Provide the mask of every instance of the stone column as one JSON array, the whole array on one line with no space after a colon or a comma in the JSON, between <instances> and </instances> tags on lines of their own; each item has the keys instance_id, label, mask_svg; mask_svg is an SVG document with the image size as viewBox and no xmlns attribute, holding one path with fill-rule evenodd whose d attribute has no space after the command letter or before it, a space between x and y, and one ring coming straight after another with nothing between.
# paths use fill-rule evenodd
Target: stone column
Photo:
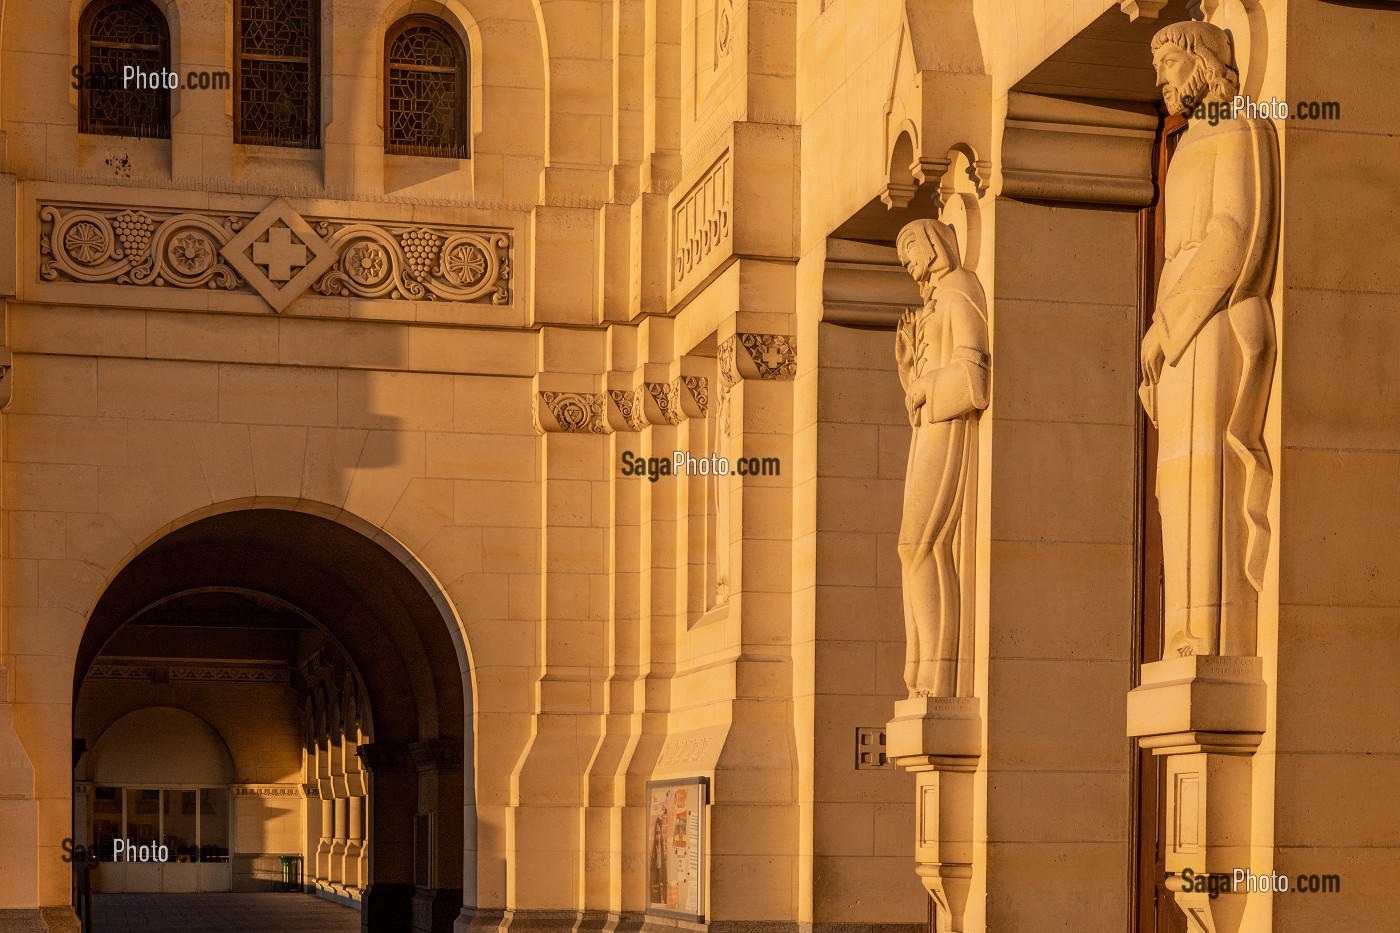
<instances>
[{"instance_id":1,"label":"stone column","mask_svg":"<svg viewBox=\"0 0 1400 933\"><path fill-rule=\"evenodd\" d=\"M419 864L416 852L413 903L413 930L417 933L450 933L463 908L462 887L452 885L462 879L463 848L457 843L462 834L464 783L464 740L460 738L439 738L411 744L408 749L417 771L417 801L418 823L414 826L416 848L427 848L427 864ZM428 839L417 838L425 829Z\"/></svg>"},{"instance_id":2,"label":"stone column","mask_svg":"<svg viewBox=\"0 0 1400 933\"><path fill-rule=\"evenodd\" d=\"M372 878L361 897L362 930L366 933L403 933L411 928L414 871L413 846L414 832L413 817L417 795L417 775L406 744L376 741L358 746L358 755L368 775L368 805L367 839Z\"/></svg>"},{"instance_id":3,"label":"stone column","mask_svg":"<svg viewBox=\"0 0 1400 933\"><path fill-rule=\"evenodd\" d=\"M348 798L339 791L333 801L332 813L333 817L333 834L328 856L329 871L328 880L335 889L343 889L344 865L348 841L347 836L347 812Z\"/></svg>"},{"instance_id":4,"label":"stone column","mask_svg":"<svg viewBox=\"0 0 1400 933\"><path fill-rule=\"evenodd\" d=\"M364 848L363 813L365 798L359 795L347 797L346 846L341 878L347 893L353 896L358 894L363 885L362 864Z\"/></svg>"}]
</instances>

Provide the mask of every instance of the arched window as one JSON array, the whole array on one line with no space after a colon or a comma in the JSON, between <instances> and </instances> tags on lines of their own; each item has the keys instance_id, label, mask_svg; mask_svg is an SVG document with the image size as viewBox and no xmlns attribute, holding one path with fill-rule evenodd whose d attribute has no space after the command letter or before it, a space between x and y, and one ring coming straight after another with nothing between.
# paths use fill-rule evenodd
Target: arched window
<instances>
[{"instance_id":1,"label":"arched window","mask_svg":"<svg viewBox=\"0 0 1400 933\"><path fill-rule=\"evenodd\" d=\"M169 64L169 30L163 14L148 0L95 0L84 9L80 21L80 70L76 76L80 92L80 129L85 133L166 138L170 136L170 92L162 78Z\"/></svg>"},{"instance_id":2,"label":"arched window","mask_svg":"<svg viewBox=\"0 0 1400 933\"><path fill-rule=\"evenodd\" d=\"M385 85L385 148L389 153L468 158L468 101L467 56L459 36L445 22L430 16L414 15L401 19L391 27L386 37Z\"/></svg>"},{"instance_id":3,"label":"arched window","mask_svg":"<svg viewBox=\"0 0 1400 933\"><path fill-rule=\"evenodd\" d=\"M318 148L320 139L319 0L236 0L235 71L235 120L236 142L304 148Z\"/></svg>"}]
</instances>

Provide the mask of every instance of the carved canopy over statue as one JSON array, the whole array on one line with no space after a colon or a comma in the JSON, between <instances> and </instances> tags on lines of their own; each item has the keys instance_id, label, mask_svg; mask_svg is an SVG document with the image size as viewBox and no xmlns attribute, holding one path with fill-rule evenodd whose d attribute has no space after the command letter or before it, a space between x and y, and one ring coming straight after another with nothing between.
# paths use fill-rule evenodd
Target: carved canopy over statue
<instances>
[{"instance_id":1,"label":"carved canopy over statue","mask_svg":"<svg viewBox=\"0 0 1400 933\"><path fill-rule=\"evenodd\" d=\"M985 296L976 275L961 266L954 229L938 220L916 220L902 229L897 242L899 259L919 285L924 307L905 314L897 331L896 356L913 434L905 482L904 512L899 538L907 644L905 680L911 696L953 696L957 694L961 614L961 598L955 549L971 465L975 462L975 417L988 403L989 362Z\"/></svg>"},{"instance_id":2,"label":"carved canopy over statue","mask_svg":"<svg viewBox=\"0 0 1400 933\"><path fill-rule=\"evenodd\" d=\"M1159 432L1157 495L1162 519L1167 656L1202 654L1254 655L1258 597L1269 552L1268 506L1272 473L1262 434L1275 356L1273 315L1269 299L1276 254L1276 145L1271 123L1261 119L1224 119L1212 124L1193 118L1178 144L1166 178L1164 263L1152 323L1142 342L1142 401ZM1227 104L1239 91L1228 34L1212 24L1185 21L1160 30L1152 44L1159 85L1171 113L1188 115L1202 105Z\"/></svg>"}]
</instances>

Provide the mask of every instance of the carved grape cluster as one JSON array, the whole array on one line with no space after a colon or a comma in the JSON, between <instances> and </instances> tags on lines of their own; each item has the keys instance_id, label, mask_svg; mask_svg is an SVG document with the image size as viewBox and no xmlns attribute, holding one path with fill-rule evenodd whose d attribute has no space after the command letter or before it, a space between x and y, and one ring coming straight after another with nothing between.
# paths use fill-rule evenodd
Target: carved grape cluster
<instances>
[{"instance_id":1,"label":"carved grape cluster","mask_svg":"<svg viewBox=\"0 0 1400 933\"><path fill-rule=\"evenodd\" d=\"M408 260L409 267L414 277L419 280L425 280L430 276L432 267L437 257L442 238L424 227L401 234L401 242Z\"/></svg>"},{"instance_id":2,"label":"carved grape cluster","mask_svg":"<svg viewBox=\"0 0 1400 933\"><path fill-rule=\"evenodd\" d=\"M140 264L147 254L155 224L145 213L127 210L117 215L112 221L126 257L134 264Z\"/></svg>"}]
</instances>

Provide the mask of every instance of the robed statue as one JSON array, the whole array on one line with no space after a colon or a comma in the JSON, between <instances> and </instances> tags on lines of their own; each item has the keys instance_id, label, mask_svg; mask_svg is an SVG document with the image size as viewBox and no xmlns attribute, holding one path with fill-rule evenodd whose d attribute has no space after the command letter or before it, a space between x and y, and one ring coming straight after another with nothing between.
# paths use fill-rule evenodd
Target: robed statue
<instances>
[{"instance_id":1,"label":"robed statue","mask_svg":"<svg viewBox=\"0 0 1400 933\"><path fill-rule=\"evenodd\" d=\"M1258 600L1269 550L1268 506L1272 473L1262 434L1275 356L1273 316L1269 298L1276 254L1276 139L1267 119L1215 119L1189 119L1169 166L1163 196L1165 216L1164 260L1152 322L1141 344L1143 404L1159 431L1157 494L1163 529L1165 652L1167 657L1197 654L1254 655ZM1172 114L1220 114L1239 92L1229 36L1215 25L1185 21L1159 30L1152 43L1157 80Z\"/></svg>"},{"instance_id":2,"label":"robed statue","mask_svg":"<svg viewBox=\"0 0 1400 933\"><path fill-rule=\"evenodd\" d=\"M903 227L897 241L899 260L918 284L924 306L903 316L896 337L896 356L912 433L898 550L901 559L907 654L904 677L911 696L957 696L962 605L957 560L960 521L976 449L976 416L988 403L989 359L985 296L976 275L961 266L956 233L942 221L923 219Z\"/></svg>"}]
</instances>

